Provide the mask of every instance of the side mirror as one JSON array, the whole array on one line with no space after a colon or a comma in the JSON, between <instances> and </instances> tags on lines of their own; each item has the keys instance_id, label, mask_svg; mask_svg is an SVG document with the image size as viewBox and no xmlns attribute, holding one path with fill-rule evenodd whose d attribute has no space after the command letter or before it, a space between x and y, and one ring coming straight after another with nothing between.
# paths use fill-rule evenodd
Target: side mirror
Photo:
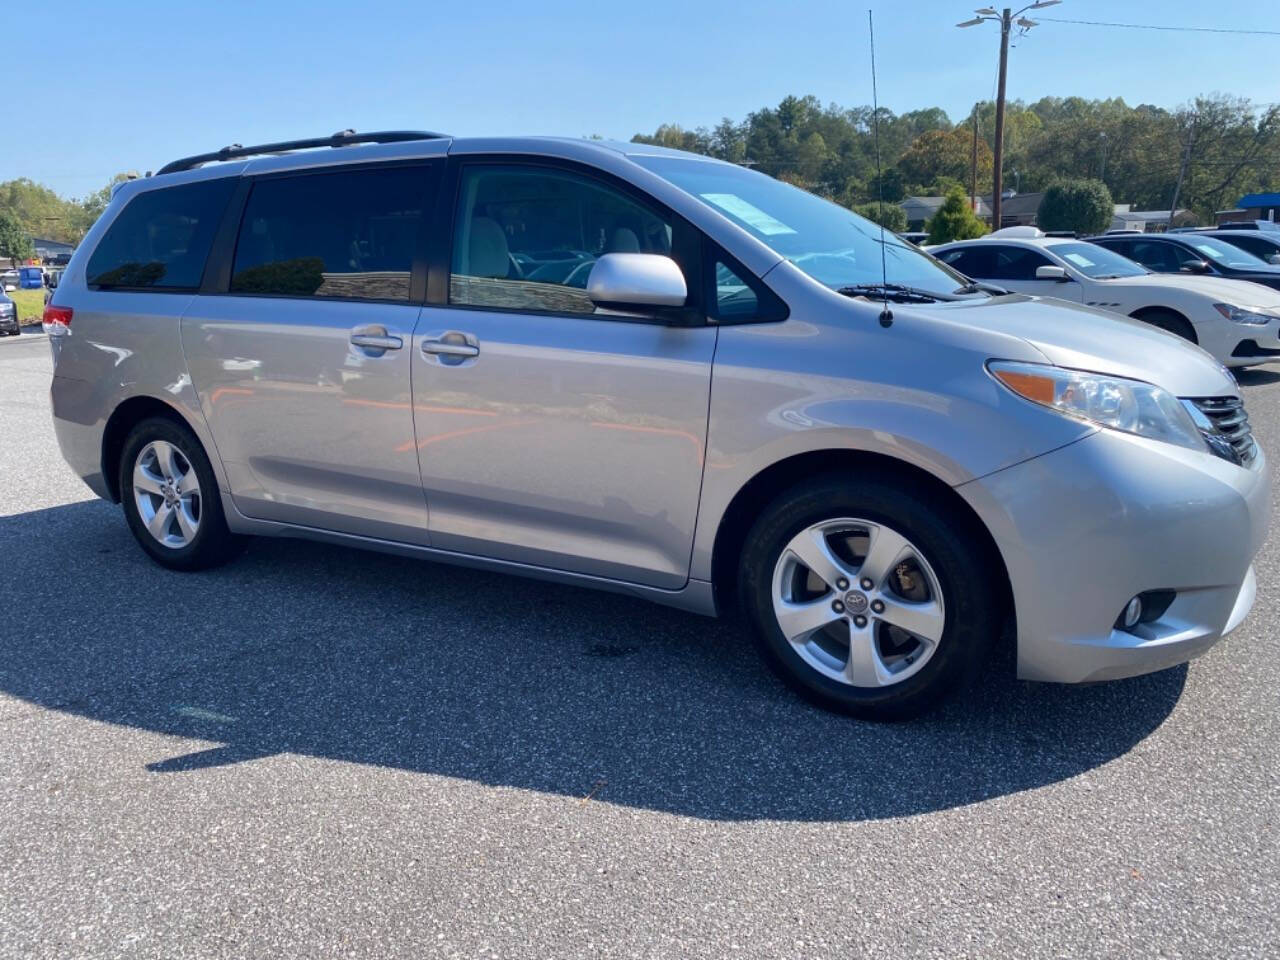
<instances>
[{"instance_id":1,"label":"side mirror","mask_svg":"<svg viewBox=\"0 0 1280 960\"><path fill-rule=\"evenodd\" d=\"M1037 280L1053 280L1059 282L1070 282L1070 278L1067 274L1066 269L1060 266L1052 265L1044 265L1036 268L1035 276Z\"/></svg>"},{"instance_id":2,"label":"side mirror","mask_svg":"<svg viewBox=\"0 0 1280 960\"><path fill-rule=\"evenodd\" d=\"M678 265L670 257L657 254L631 253L609 253L601 256L593 265L587 280L586 294L596 306L625 310L640 307L656 307L671 308L684 306L688 293L684 277Z\"/></svg>"},{"instance_id":3,"label":"side mirror","mask_svg":"<svg viewBox=\"0 0 1280 960\"><path fill-rule=\"evenodd\" d=\"M1199 260L1185 262L1181 267L1179 271L1195 274L1207 274L1210 270L1210 266L1207 261Z\"/></svg>"},{"instance_id":4,"label":"side mirror","mask_svg":"<svg viewBox=\"0 0 1280 960\"><path fill-rule=\"evenodd\" d=\"M1272 253L1267 259L1268 263L1275 265L1280 265L1280 253Z\"/></svg>"}]
</instances>

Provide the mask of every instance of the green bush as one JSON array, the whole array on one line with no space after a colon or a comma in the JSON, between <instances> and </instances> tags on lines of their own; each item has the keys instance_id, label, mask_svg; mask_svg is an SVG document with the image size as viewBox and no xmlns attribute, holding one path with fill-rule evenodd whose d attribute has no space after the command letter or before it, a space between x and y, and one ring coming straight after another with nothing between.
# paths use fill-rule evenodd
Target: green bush
<instances>
[{"instance_id":1,"label":"green bush","mask_svg":"<svg viewBox=\"0 0 1280 960\"><path fill-rule=\"evenodd\" d=\"M987 227L972 211L969 198L960 187L956 186L948 191L943 204L927 224L929 244L937 244L979 237L987 233Z\"/></svg>"},{"instance_id":2,"label":"green bush","mask_svg":"<svg viewBox=\"0 0 1280 960\"><path fill-rule=\"evenodd\" d=\"M886 202L882 204L878 202L871 202L857 205L853 208L854 212L882 226L891 231L898 232L905 230L908 223L905 211L898 205Z\"/></svg>"},{"instance_id":3,"label":"green bush","mask_svg":"<svg viewBox=\"0 0 1280 960\"><path fill-rule=\"evenodd\" d=\"M1043 230L1070 230L1082 235L1096 234L1106 230L1110 225L1114 215L1114 203L1108 188L1100 180L1086 179L1067 179L1056 182L1046 190L1037 215L1038 226Z\"/></svg>"}]
</instances>

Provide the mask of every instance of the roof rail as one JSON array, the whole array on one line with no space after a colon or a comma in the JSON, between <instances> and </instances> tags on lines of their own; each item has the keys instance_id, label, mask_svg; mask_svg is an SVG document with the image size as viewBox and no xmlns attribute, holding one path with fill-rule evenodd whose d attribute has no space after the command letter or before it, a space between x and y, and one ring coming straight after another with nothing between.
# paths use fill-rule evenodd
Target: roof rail
<instances>
[{"instance_id":1,"label":"roof rail","mask_svg":"<svg viewBox=\"0 0 1280 960\"><path fill-rule=\"evenodd\" d=\"M335 133L331 136L257 145L246 147L236 144L232 144L217 151L185 157L169 163L157 171L157 175L193 169L207 163L269 154L274 155L321 147L340 147L368 143L392 143L447 138L447 134L425 131L386 131L358 134L353 130L349 129Z\"/></svg>"}]
</instances>

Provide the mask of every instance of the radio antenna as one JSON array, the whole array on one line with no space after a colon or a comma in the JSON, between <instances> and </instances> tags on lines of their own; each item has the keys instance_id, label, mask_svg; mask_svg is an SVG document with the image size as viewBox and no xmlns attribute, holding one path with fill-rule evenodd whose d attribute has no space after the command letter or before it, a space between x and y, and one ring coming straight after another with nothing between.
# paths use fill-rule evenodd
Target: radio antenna
<instances>
[{"instance_id":1,"label":"radio antenna","mask_svg":"<svg viewBox=\"0 0 1280 960\"><path fill-rule=\"evenodd\" d=\"M882 283L883 305L879 320L882 327L889 327L894 320L888 304L887 265L885 239L883 185L879 132L878 96L876 81L873 11L868 8L868 16L870 43L870 58L873 90L873 126L876 162L878 197L878 215L881 235Z\"/></svg>"}]
</instances>

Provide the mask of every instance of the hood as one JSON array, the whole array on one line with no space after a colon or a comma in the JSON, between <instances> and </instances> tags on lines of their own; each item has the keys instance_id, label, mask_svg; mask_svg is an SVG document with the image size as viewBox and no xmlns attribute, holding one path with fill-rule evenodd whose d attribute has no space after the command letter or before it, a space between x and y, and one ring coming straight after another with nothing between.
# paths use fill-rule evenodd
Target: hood
<instances>
[{"instance_id":1,"label":"hood","mask_svg":"<svg viewBox=\"0 0 1280 960\"><path fill-rule=\"evenodd\" d=\"M1280 292L1261 283L1257 283L1245 278L1230 278L1201 275L1173 274L1148 274L1140 276L1098 282L1108 285L1112 284L1129 286L1172 287L1209 296L1216 302L1227 302L1242 306L1257 306L1280 307Z\"/></svg>"},{"instance_id":2,"label":"hood","mask_svg":"<svg viewBox=\"0 0 1280 960\"><path fill-rule=\"evenodd\" d=\"M1228 371L1207 352L1175 335L1136 320L1064 301L1015 295L964 304L959 312L969 308L971 323L1026 340L1056 366L1099 372L1155 383L1178 397L1237 395L1238 387Z\"/></svg>"}]
</instances>

